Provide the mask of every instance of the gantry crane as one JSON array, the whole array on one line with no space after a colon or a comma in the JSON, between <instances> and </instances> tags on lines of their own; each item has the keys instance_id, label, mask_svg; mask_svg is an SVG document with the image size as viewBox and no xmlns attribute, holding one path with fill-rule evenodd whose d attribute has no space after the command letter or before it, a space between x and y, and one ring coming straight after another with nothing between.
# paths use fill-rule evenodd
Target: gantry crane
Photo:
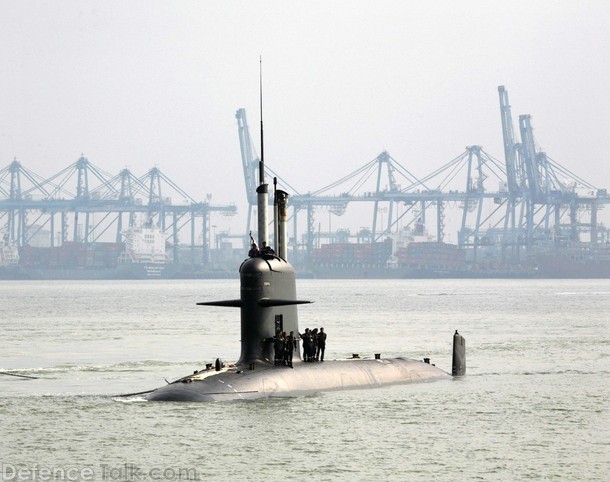
<instances>
[{"instance_id":1,"label":"gantry crane","mask_svg":"<svg viewBox=\"0 0 610 482\"><path fill-rule=\"evenodd\" d=\"M154 167L141 177L136 177L126 168L114 177L92 164L88 159L81 155L77 161L49 178L45 179L29 170L16 160L0 171L0 226L4 225L7 233L7 241L21 247L28 245L34 237L45 229L49 230L49 246L61 245L69 240L68 225L73 222L72 241L86 244L101 241L112 228L116 230L115 241L120 242L124 225L123 216L128 215L128 225L134 225L136 215L144 216L146 220L162 228L166 235L166 241L171 244L174 252L174 260L178 261L179 232L184 228L190 227L190 245L193 250L196 245L196 233L201 224L203 260L207 260L209 256L208 238L210 213L217 212L230 216L236 212L236 206L212 206L209 198L202 202L196 201L160 171L159 167ZM183 200L183 204L173 204L171 197L165 195L163 189ZM56 216L60 216L61 228L56 228ZM96 187L91 186L91 182L96 182Z\"/></svg>"},{"instance_id":2,"label":"gantry crane","mask_svg":"<svg viewBox=\"0 0 610 482\"><path fill-rule=\"evenodd\" d=\"M435 210L433 223L437 242L444 242L447 208L453 205L460 206L460 222L457 246L468 250L471 261L477 261L480 247L495 244L500 247L503 262L519 263L539 241L566 238L564 231L569 231L568 239L575 241L580 238L580 232L588 230L592 244L598 241L597 211L610 201L605 190L596 188L557 163L536 147L530 115L519 116L520 143L516 140L507 90L503 85L498 87L504 150L504 165L476 145L470 146L461 154L426 176L418 178L397 162L385 151L371 161L340 179L316 191L300 195L295 189L292 198L294 235L292 240L296 251L298 211L305 210L307 219L303 245L307 254L313 249L315 237L325 235L315 228L315 209L324 208L337 215L343 214L351 203L371 203L373 210L369 241L376 242L388 235L409 215L413 221L426 223L429 209ZM257 164L245 120L245 111L241 109L237 113L246 185L254 179ZM387 213L387 223L379 228L378 220L382 209ZM497 187L490 188L485 182L489 177L497 181ZM583 222L582 213L590 213L590 220ZM588 195L578 194L576 187L586 190ZM397 206L406 207L401 214L397 212ZM250 210L256 200L249 200ZM450 182L461 180L457 186ZM329 239L334 235L326 233Z\"/></svg>"}]
</instances>

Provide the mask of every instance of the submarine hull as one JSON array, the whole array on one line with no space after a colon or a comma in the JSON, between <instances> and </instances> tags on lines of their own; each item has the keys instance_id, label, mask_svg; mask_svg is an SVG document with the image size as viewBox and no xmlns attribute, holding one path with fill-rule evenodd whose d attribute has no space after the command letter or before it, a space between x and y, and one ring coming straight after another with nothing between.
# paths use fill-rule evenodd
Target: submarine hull
<instances>
[{"instance_id":1,"label":"submarine hull","mask_svg":"<svg viewBox=\"0 0 610 482\"><path fill-rule=\"evenodd\" d=\"M250 232L250 248L247 258L240 264L240 297L234 299L197 303L201 305L240 308L241 352L237 364L224 368L218 358L215 367L194 373L146 394L149 401L220 401L277 397L292 397L328 391L379 387L394 384L431 381L450 378L449 374L428 363L404 358L349 359L310 363L301 361L301 350L307 351L326 340L324 329L299 332L297 305L311 303L297 298L294 269L287 259L286 229L288 193L277 189L277 179L274 177L274 237L277 253L268 245L267 226L268 185L264 181L263 131L261 114L261 156L259 162L259 184L256 190L258 205L258 246ZM461 353L454 357L453 375L465 375L465 356ZM269 361L283 358L285 350L291 351L292 367L277 366ZM454 346L464 351L465 344L456 330Z\"/></svg>"},{"instance_id":2,"label":"submarine hull","mask_svg":"<svg viewBox=\"0 0 610 482\"><path fill-rule=\"evenodd\" d=\"M147 395L147 401L221 401L255 399L275 397L294 397L328 391L379 387L395 384L432 381L451 378L449 374L434 366L417 360L402 358L390 359L355 359L327 361L318 363L295 362L293 367L277 367L265 362L256 362L252 370L239 367L232 367L218 372L213 370L204 371L188 376L155 390Z\"/></svg>"}]
</instances>

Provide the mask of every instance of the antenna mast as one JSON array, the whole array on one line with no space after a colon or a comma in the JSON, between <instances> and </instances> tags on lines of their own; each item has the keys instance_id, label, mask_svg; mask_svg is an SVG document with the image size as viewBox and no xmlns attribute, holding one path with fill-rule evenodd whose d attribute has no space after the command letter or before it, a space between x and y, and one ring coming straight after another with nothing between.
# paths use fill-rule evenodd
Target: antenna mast
<instances>
[{"instance_id":1,"label":"antenna mast","mask_svg":"<svg viewBox=\"0 0 610 482\"><path fill-rule=\"evenodd\" d=\"M257 189L258 213L258 242L261 249L267 245L268 239L267 228L268 224L267 217L268 191L268 187L264 179L264 153L263 130L263 103L262 74L262 57L261 55L259 65L259 84L260 106L260 125L261 147L261 158L259 164L259 185Z\"/></svg>"},{"instance_id":2,"label":"antenna mast","mask_svg":"<svg viewBox=\"0 0 610 482\"><path fill-rule=\"evenodd\" d=\"M263 93L262 70L262 55L259 61L259 92L260 122L260 130L261 152L260 166L259 177L259 182L261 185L264 184L264 152L263 129Z\"/></svg>"}]
</instances>

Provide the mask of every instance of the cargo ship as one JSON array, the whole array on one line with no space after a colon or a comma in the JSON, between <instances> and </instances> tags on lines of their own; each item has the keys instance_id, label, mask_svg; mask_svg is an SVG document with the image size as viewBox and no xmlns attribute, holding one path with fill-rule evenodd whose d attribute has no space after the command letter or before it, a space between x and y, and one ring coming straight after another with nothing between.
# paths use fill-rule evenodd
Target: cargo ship
<instances>
[{"instance_id":1,"label":"cargo ship","mask_svg":"<svg viewBox=\"0 0 610 482\"><path fill-rule=\"evenodd\" d=\"M337 278L341 279L358 278L392 278L396 274L388 268L388 260L392 253L392 243L390 239L383 242L371 243L344 243L322 244L320 248L313 249L310 270L315 278Z\"/></svg>"},{"instance_id":2,"label":"cargo ship","mask_svg":"<svg viewBox=\"0 0 610 482\"><path fill-rule=\"evenodd\" d=\"M475 262L468 261L466 251L453 244L435 241L425 232L422 224L416 223L413 229L404 229L386 238L383 242L369 243L338 243L324 244L313 250L311 258L311 271L315 277L331 279L365 278L376 279L395 279L476 278L529 278L535 276L537 271L535 266L527 264L510 264L488 259Z\"/></svg>"},{"instance_id":3,"label":"cargo ship","mask_svg":"<svg viewBox=\"0 0 610 482\"><path fill-rule=\"evenodd\" d=\"M535 255L534 260L537 267L538 276L544 278L610 278L610 244L606 243L593 246L587 243L573 243L568 246L555 248Z\"/></svg>"},{"instance_id":4,"label":"cargo ship","mask_svg":"<svg viewBox=\"0 0 610 482\"><path fill-rule=\"evenodd\" d=\"M132 226L123 233L124 242L119 243L101 242L90 243L68 242L56 247L40 247L26 246L22 248L19 263L19 276L11 277L9 272L5 278L18 279L99 280L122 279L166 279L172 278L177 268L170 262L166 252L164 232L156 226Z\"/></svg>"},{"instance_id":5,"label":"cargo ship","mask_svg":"<svg viewBox=\"0 0 610 482\"><path fill-rule=\"evenodd\" d=\"M419 279L458 278L610 278L610 245L605 243L592 246L587 243L573 243L568 246L547 247L524 258L521 263L503 263L494 252L480 253L477 262L469 260L471 253L453 244L435 241L417 228L412 231L407 230L375 243L364 242L356 243L343 242L323 244L312 250L308 263L300 263L300 276L323 279ZM235 274L219 268L231 253L222 249L204 266L201 255L189 247L177 248L176 257L183 262L177 262L168 254L163 231L155 226L134 226L125 231L122 243L86 243L67 242L60 246L52 247L25 246L19 251L4 238L0 246L0 279L22 280L27 279L39 280L186 279L235 278Z\"/></svg>"},{"instance_id":6,"label":"cargo ship","mask_svg":"<svg viewBox=\"0 0 610 482\"><path fill-rule=\"evenodd\" d=\"M537 276L536 266L525 264L510 264L492 261L467 262L465 251L456 245L439 242L413 242L404 248L400 248L384 260L383 253L387 254L389 243L376 243L370 248L357 248L362 245L345 243L341 244L324 245L312 255L312 273L316 278L335 279L367 279L411 279L462 278L529 278ZM373 251L374 255L368 258L363 257L362 252Z\"/></svg>"}]
</instances>

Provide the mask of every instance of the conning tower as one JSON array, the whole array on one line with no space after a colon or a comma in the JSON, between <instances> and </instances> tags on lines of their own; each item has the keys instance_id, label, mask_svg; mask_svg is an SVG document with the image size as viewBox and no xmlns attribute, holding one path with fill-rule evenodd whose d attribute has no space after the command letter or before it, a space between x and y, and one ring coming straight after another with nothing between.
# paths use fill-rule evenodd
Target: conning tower
<instances>
[{"instance_id":1,"label":"conning tower","mask_svg":"<svg viewBox=\"0 0 610 482\"><path fill-rule=\"evenodd\" d=\"M241 302L241 352L238 365L249 364L258 361L272 361L274 356L272 338L279 332L293 333L298 339L298 318L296 306L296 290L294 269L288 262L276 256L261 255L250 258L243 262L240 268ZM300 359L300 349L293 356Z\"/></svg>"},{"instance_id":2,"label":"conning tower","mask_svg":"<svg viewBox=\"0 0 610 482\"><path fill-rule=\"evenodd\" d=\"M311 302L296 299L296 290L295 271L286 258L286 243L281 241L286 238L286 211L288 194L276 189L274 194L275 208L275 231L278 244L277 252L268 246L265 237L258 236L261 248L252 240L249 256L240 266L240 298L235 300L204 302L197 304L202 305L237 307L241 308L241 353L237 365L248 365L260 361L270 362L274 359L273 337L282 332L293 333L295 340L299 339L297 305ZM259 219L266 219L266 205L259 200ZM259 197L267 199L267 190L262 177L264 189L257 189ZM300 350L295 348L293 357L300 360ZM260 170L265 169L261 161Z\"/></svg>"},{"instance_id":3,"label":"conning tower","mask_svg":"<svg viewBox=\"0 0 610 482\"><path fill-rule=\"evenodd\" d=\"M259 198L259 242L262 247L259 251L253 244L250 254L250 258L244 261L240 267L241 309L241 353L238 364L247 364L264 360L270 361L274 358L272 338L281 332L292 333L298 340L298 317L296 305L309 302L296 300L296 286L294 269L287 260L286 235L286 213L288 193L274 189L274 227L276 251L266 248L267 244L266 236L267 186L264 182L264 164L262 160L260 164L260 185L257 191ZM261 217L265 222L264 233L261 237ZM300 350L296 350L296 358L300 359ZM278 185L274 178L274 188Z\"/></svg>"},{"instance_id":4,"label":"conning tower","mask_svg":"<svg viewBox=\"0 0 610 482\"><path fill-rule=\"evenodd\" d=\"M295 271L287 259L287 242L286 233L288 193L277 189L277 179L274 179L274 238L276 249L274 250L268 245L268 186L265 182L262 107L262 86L261 89L261 159L259 163L259 184L257 188L258 220L258 247L251 235L251 247L248 258L240 265L240 299L233 300L197 303L201 305L228 306L241 307L241 353L237 364L250 366L257 362L270 362L274 359L273 337L283 332L293 332L294 340L299 340L297 305L311 302L296 300ZM293 358L301 359L298 343L294 348Z\"/></svg>"}]
</instances>

